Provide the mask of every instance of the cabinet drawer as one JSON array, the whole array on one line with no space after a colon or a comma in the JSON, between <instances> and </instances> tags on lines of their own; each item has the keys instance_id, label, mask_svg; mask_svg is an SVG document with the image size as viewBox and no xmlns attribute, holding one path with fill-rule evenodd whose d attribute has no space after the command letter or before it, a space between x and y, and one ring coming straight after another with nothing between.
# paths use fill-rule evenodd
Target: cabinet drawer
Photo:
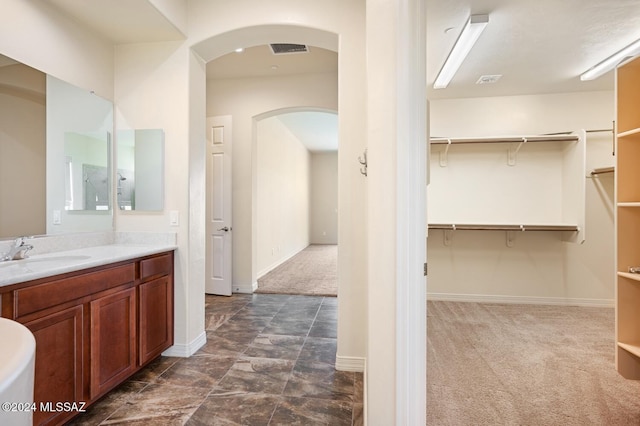
<instances>
[{"instance_id":1,"label":"cabinet drawer","mask_svg":"<svg viewBox=\"0 0 640 426\"><path fill-rule=\"evenodd\" d=\"M143 280L150 277L157 275L167 275L171 273L173 266L173 256L170 254L166 254L164 255L142 260L140 262L140 278Z\"/></svg>"},{"instance_id":2,"label":"cabinet drawer","mask_svg":"<svg viewBox=\"0 0 640 426\"><path fill-rule=\"evenodd\" d=\"M135 263L125 265L57 280L27 288L20 289L15 291L15 317L18 318L37 311L77 299L111 288L135 281Z\"/></svg>"}]
</instances>

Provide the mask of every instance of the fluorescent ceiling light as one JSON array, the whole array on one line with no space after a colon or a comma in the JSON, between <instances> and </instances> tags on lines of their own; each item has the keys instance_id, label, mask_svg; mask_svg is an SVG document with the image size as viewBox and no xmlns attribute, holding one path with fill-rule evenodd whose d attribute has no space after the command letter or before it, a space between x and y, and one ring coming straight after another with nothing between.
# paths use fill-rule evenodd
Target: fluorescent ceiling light
<instances>
[{"instance_id":1,"label":"fluorescent ceiling light","mask_svg":"<svg viewBox=\"0 0 640 426\"><path fill-rule=\"evenodd\" d=\"M472 15L467 22L438 75L434 83L434 89L446 88L462 63L488 23L488 15Z\"/></svg>"},{"instance_id":2,"label":"fluorescent ceiling light","mask_svg":"<svg viewBox=\"0 0 640 426\"><path fill-rule=\"evenodd\" d=\"M616 67L620 63L627 58L635 56L640 52L640 39L631 44L591 68L580 76L581 81L593 80L597 78Z\"/></svg>"}]
</instances>

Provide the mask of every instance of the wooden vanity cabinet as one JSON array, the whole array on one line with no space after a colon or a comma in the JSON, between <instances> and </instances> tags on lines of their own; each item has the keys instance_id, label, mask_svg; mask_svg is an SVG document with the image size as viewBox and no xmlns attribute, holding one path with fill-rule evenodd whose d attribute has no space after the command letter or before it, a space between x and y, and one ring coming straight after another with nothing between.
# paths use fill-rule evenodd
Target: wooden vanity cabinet
<instances>
[{"instance_id":1,"label":"wooden vanity cabinet","mask_svg":"<svg viewBox=\"0 0 640 426\"><path fill-rule=\"evenodd\" d=\"M160 254L8 286L0 288L2 303L2 316L22 323L34 333L36 344L34 399L39 409L40 403L62 403L86 402L87 406L121 383L173 344L173 252ZM74 417L78 412L41 411L34 412L34 425L60 425Z\"/></svg>"},{"instance_id":2,"label":"wooden vanity cabinet","mask_svg":"<svg viewBox=\"0 0 640 426\"><path fill-rule=\"evenodd\" d=\"M83 307L79 305L61 310L24 323L33 333L36 341L35 372L34 400L37 404L44 402L84 401L83 378ZM68 413L60 413L38 410L33 413L33 425L50 424L55 424L69 417Z\"/></svg>"},{"instance_id":3,"label":"wooden vanity cabinet","mask_svg":"<svg viewBox=\"0 0 640 426\"><path fill-rule=\"evenodd\" d=\"M137 366L136 359L136 289L131 287L97 299L90 302L90 398L94 399L119 384L135 372Z\"/></svg>"},{"instance_id":4,"label":"wooden vanity cabinet","mask_svg":"<svg viewBox=\"0 0 640 426\"><path fill-rule=\"evenodd\" d=\"M140 284L137 288L139 327L139 346L138 366L143 366L158 356L167 348L173 344L173 327L174 321L173 298L173 253L140 261Z\"/></svg>"}]
</instances>

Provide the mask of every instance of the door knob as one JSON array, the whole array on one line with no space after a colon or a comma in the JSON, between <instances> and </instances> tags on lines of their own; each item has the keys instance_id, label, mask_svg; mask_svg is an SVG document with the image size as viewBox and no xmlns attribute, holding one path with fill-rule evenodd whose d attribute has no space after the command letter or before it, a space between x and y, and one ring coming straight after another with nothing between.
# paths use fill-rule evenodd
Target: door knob
<instances>
[{"instance_id":1,"label":"door knob","mask_svg":"<svg viewBox=\"0 0 640 426\"><path fill-rule=\"evenodd\" d=\"M227 232L230 230L228 226L227 228L225 225L225 227L218 229L218 231L222 231Z\"/></svg>"}]
</instances>

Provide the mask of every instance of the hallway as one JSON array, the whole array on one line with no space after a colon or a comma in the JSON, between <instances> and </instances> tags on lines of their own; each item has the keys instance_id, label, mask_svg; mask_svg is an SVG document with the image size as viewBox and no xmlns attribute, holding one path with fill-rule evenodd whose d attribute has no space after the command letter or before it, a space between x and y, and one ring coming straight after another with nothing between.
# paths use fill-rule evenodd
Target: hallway
<instances>
[{"instance_id":1,"label":"hallway","mask_svg":"<svg viewBox=\"0 0 640 426\"><path fill-rule=\"evenodd\" d=\"M361 373L343 372L334 369L336 351L337 299L332 297L234 294L230 297L207 295L205 308L207 344L190 358L160 358L113 391L70 424L87 425L111 424L182 425L246 424L257 425L363 425L363 377Z\"/></svg>"},{"instance_id":2,"label":"hallway","mask_svg":"<svg viewBox=\"0 0 640 426\"><path fill-rule=\"evenodd\" d=\"M338 296L337 264L338 246L326 244L312 244L258 279L258 288L255 293L319 296Z\"/></svg>"}]
</instances>

